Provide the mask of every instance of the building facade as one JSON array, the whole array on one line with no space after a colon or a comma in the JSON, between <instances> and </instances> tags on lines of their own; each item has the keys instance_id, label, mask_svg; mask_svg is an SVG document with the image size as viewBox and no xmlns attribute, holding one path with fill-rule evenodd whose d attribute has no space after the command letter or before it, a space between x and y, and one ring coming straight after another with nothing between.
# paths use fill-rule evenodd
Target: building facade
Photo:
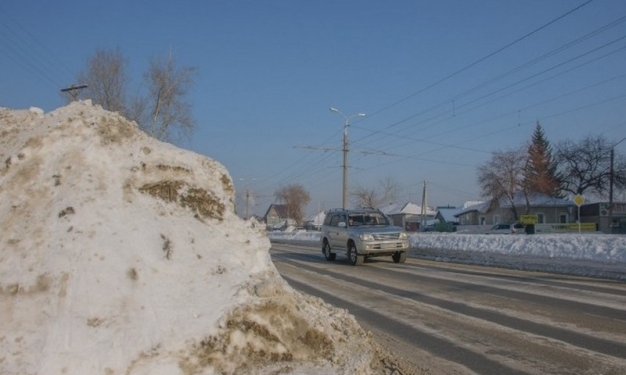
<instances>
[{"instance_id":1,"label":"building facade","mask_svg":"<svg viewBox=\"0 0 626 375\"><path fill-rule=\"evenodd\" d=\"M613 202L612 223L609 223L609 202L599 202L597 203L587 204L580 207L581 222L586 223L595 223L599 231L608 234L626 234L626 202Z\"/></svg>"}]
</instances>

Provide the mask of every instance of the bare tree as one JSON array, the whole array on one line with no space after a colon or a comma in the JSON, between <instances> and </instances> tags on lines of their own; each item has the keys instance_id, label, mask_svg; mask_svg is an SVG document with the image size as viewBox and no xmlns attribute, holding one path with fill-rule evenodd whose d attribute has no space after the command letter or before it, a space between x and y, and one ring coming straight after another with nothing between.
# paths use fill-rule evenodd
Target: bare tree
<instances>
[{"instance_id":1,"label":"bare tree","mask_svg":"<svg viewBox=\"0 0 626 375\"><path fill-rule=\"evenodd\" d=\"M375 187L369 187L357 186L351 194L357 207L380 207L382 204L394 202L398 196L399 187L396 181L389 177L387 177L377 183Z\"/></svg>"},{"instance_id":2,"label":"bare tree","mask_svg":"<svg viewBox=\"0 0 626 375\"><path fill-rule=\"evenodd\" d=\"M377 207L379 202L378 193L376 189L372 187L367 188L359 185L355 187L351 193L351 195L357 207Z\"/></svg>"},{"instance_id":3,"label":"bare tree","mask_svg":"<svg viewBox=\"0 0 626 375\"><path fill-rule=\"evenodd\" d=\"M478 181L482 191L483 196L488 197L491 201L492 207L498 205L502 200L507 201L511 204L513 214L515 219L519 217L516 205L516 197L521 192L526 192L527 188L524 178L524 170L527 165L527 161L524 149L516 149L503 152L497 152L492 155L492 158L478 168Z\"/></svg>"},{"instance_id":4,"label":"bare tree","mask_svg":"<svg viewBox=\"0 0 626 375\"><path fill-rule=\"evenodd\" d=\"M87 88L80 93L82 98L88 98L105 109L120 112L126 117L137 122L140 127L150 135L158 139L170 141L176 139L190 137L195 127L195 119L192 113L192 108L187 98L189 91L193 86L196 72L196 67L179 67L171 53L166 59L152 59L148 70L144 75L145 91L139 89L134 97L128 97L128 79L126 73L126 60L119 49L111 50L98 49L88 60L86 69L78 74L77 79L81 84L88 84Z\"/></svg>"},{"instance_id":5,"label":"bare tree","mask_svg":"<svg viewBox=\"0 0 626 375\"><path fill-rule=\"evenodd\" d=\"M297 225L301 225L304 217L304 210L310 201L310 195L300 184L292 184L279 189L274 194L277 201L281 202L287 205L287 208L289 212L289 217L293 218L296 221Z\"/></svg>"},{"instance_id":6,"label":"bare tree","mask_svg":"<svg viewBox=\"0 0 626 375\"><path fill-rule=\"evenodd\" d=\"M77 78L77 82L88 85L80 94L80 98L90 98L94 104L100 105L106 110L119 112L127 116L125 103L128 80L126 72L126 61L121 51L118 48L113 50L98 49L87 61L86 69L78 74Z\"/></svg>"},{"instance_id":7,"label":"bare tree","mask_svg":"<svg viewBox=\"0 0 626 375\"><path fill-rule=\"evenodd\" d=\"M610 156L612 145L607 139L601 136L589 136L576 143L568 140L558 143L556 156L559 163L560 172L563 177L563 189L573 194L582 194L587 193L602 196L608 193L610 178ZM626 161L622 155L616 155L614 163L614 185L616 189L626 189Z\"/></svg>"},{"instance_id":8,"label":"bare tree","mask_svg":"<svg viewBox=\"0 0 626 375\"><path fill-rule=\"evenodd\" d=\"M195 118L193 117L191 104L186 100L186 96L193 85L196 72L196 67L178 67L172 53L165 59L154 58L151 62L148 72L143 76L147 87L147 96L143 98L139 97L134 99L131 105L132 111L131 118L138 122L139 126L150 135L161 140L168 140L189 137L195 128Z\"/></svg>"}]
</instances>

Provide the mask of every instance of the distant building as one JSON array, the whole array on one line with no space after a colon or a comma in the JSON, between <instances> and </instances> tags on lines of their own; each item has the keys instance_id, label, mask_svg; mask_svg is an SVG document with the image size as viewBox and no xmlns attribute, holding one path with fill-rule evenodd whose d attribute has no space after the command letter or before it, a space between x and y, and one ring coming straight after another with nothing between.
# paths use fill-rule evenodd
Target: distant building
<instances>
[{"instance_id":1,"label":"distant building","mask_svg":"<svg viewBox=\"0 0 626 375\"><path fill-rule=\"evenodd\" d=\"M458 224L460 220L454 215L460 211L460 208L452 207L438 207L435 217L436 220L441 223L445 223Z\"/></svg>"},{"instance_id":2,"label":"distant building","mask_svg":"<svg viewBox=\"0 0 626 375\"><path fill-rule=\"evenodd\" d=\"M306 220L304 224L304 228L307 230L313 230L320 231L326 216L326 211L321 211L323 212L320 212L312 218Z\"/></svg>"},{"instance_id":3,"label":"distant building","mask_svg":"<svg viewBox=\"0 0 626 375\"><path fill-rule=\"evenodd\" d=\"M285 229L288 225L289 216L288 213L288 208L286 204L271 204L265 214L263 220L266 224L268 230Z\"/></svg>"},{"instance_id":4,"label":"distant building","mask_svg":"<svg viewBox=\"0 0 626 375\"><path fill-rule=\"evenodd\" d=\"M455 214L461 225L492 225L502 223L511 223L518 220L520 215L536 215L538 224L551 223L558 223L563 224L570 223L575 221L575 204L568 200L548 196L540 194L532 194L527 197L521 193L514 198L513 204L506 199L502 199L496 202L488 201L464 208ZM515 207L518 217L515 217L515 213L512 207Z\"/></svg>"},{"instance_id":5,"label":"distant building","mask_svg":"<svg viewBox=\"0 0 626 375\"><path fill-rule=\"evenodd\" d=\"M422 206L409 202L402 204L391 204L380 207L380 210L392 220L394 225L404 228L407 231L420 231L421 223L424 222L431 224L434 222L436 211L430 207L426 207L426 211L425 215L422 215Z\"/></svg>"},{"instance_id":6,"label":"distant building","mask_svg":"<svg viewBox=\"0 0 626 375\"><path fill-rule=\"evenodd\" d=\"M626 202L613 202L613 208L612 223L609 223L609 202L599 202L597 203L585 204L580 207L581 222L586 223L595 223L599 231L608 234L626 234Z\"/></svg>"}]
</instances>

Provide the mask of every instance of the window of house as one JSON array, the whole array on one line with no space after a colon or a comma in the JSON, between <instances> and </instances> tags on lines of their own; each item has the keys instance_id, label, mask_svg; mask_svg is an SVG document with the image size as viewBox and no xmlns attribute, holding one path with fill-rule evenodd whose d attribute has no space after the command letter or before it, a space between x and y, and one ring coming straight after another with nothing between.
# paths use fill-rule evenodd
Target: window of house
<instances>
[{"instance_id":1,"label":"window of house","mask_svg":"<svg viewBox=\"0 0 626 375\"><path fill-rule=\"evenodd\" d=\"M560 214L559 221L559 222L563 224L567 223L567 214Z\"/></svg>"},{"instance_id":2,"label":"window of house","mask_svg":"<svg viewBox=\"0 0 626 375\"><path fill-rule=\"evenodd\" d=\"M493 218L493 224L499 224L500 222L500 216L498 215L494 215Z\"/></svg>"},{"instance_id":3,"label":"window of house","mask_svg":"<svg viewBox=\"0 0 626 375\"><path fill-rule=\"evenodd\" d=\"M544 224L545 222L545 214L541 213L537 213L536 216L537 214L538 221L537 219L538 224Z\"/></svg>"},{"instance_id":4,"label":"window of house","mask_svg":"<svg viewBox=\"0 0 626 375\"><path fill-rule=\"evenodd\" d=\"M484 216L480 216L479 221L480 221L480 225L485 225L486 223L486 218Z\"/></svg>"}]
</instances>

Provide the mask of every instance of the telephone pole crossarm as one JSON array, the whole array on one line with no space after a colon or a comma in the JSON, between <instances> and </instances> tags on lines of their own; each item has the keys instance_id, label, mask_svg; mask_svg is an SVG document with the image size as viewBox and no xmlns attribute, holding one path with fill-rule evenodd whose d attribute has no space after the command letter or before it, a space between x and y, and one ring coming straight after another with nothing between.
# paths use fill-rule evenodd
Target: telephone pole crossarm
<instances>
[{"instance_id":1,"label":"telephone pole crossarm","mask_svg":"<svg viewBox=\"0 0 626 375\"><path fill-rule=\"evenodd\" d=\"M80 85L73 85L69 87L61 89L60 91L63 92L69 93L72 98L72 101L76 101L77 99L78 94L79 90L83 89L88 87L88 85L84 84Z\"/></svg>"}]
</instances>

